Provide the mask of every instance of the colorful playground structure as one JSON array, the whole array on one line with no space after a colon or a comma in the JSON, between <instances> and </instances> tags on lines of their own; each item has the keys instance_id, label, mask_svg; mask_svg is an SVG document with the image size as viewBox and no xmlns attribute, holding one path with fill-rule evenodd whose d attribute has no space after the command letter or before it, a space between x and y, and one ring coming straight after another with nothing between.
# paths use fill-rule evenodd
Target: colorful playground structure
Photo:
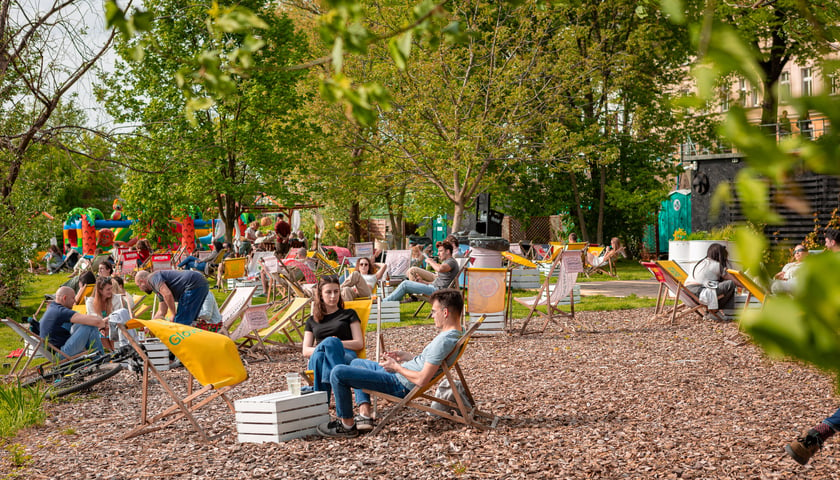
<instances>
[{"instance_id":1,"label":"colorful playground structure","mask_svg":"<svg viewBox=\"0 0 840 480\"><path fill-rule=\"evenodd\" d=\"M117 207L110 219L106 219L104 215L98 208L74 208L69 214L64 223L63 232L63 244L67 247L75 249L84 255L93 255L96 248L100 248L107 253L115 246L130 246L137 242L138 237L134 236L133 228L135 220L125 218ZM207 245L212 238L213 226L214 221L207 221L200 218L200 214L195 214L198 219L188 215L181 218L170 219L171 229L180 240L180 245L185 246L191 251L197 240L202 244Z\"/></svg>"}]
</instances>

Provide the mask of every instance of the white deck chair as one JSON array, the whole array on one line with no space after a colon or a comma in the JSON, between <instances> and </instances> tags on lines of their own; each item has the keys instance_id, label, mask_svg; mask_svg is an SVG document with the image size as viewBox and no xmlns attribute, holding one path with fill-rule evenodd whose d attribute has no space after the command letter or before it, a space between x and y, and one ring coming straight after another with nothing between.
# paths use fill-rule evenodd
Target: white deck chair
<instances>
[{"instance_id":1,"label":"white deck chair","mask_svg":"<svg viewBox=\"0 0 840 480\"><path fill-rule=\"evenodd\" d=\"M573 289L576 283L578 275L582 269L582 265L579 250L569 250L557 256L537 295L532 297L513 298L519 303L530 307L530 311L520 331L522 335L536 332L527 332L527 325L535 314L541 317L545 317L545 322L539 333L543 333L551 320L556 322L561 318L574 320L574 302ZM567 313L559 308L560 301L566 297L570 297L570 309ZM558 273L557 282L552 290L550 282L556 269ZM537 309L538 306L545 306L547 310L545 314Z\"/></svg>"},{"instance_id":2,"label":"white deck chair","mask_svg":"<svg viewBox=\"0 0 840 480\"><path fill-rule=\"evenodd\" d=\"M220 308L220 312L222 317L222 328L220 332L230 337L231 333L230 328L236 320L240 318L245 311L251 304L251 300L257 289L257 286L241 286L235 288L225 300Z\"/></svg>"},{"instance_id":3,"label":"white deck chair","mask_svg":"<svg viewBox=\"0 0 840 480\"><path fill-rule=\"evenodd\" d=\"M64 352L54 347L48 348L44 340L23 326L10 319L0 319L0 323L6 325L14 331L25 343L24 354L19 355L7 375L7 378L22 377L31 372L27 371L33 359L40 357L46 358L50 362L57 363L69 357ZM22 366L20 363L28 349L30 354Z\"/></svg>"}]
</instances>

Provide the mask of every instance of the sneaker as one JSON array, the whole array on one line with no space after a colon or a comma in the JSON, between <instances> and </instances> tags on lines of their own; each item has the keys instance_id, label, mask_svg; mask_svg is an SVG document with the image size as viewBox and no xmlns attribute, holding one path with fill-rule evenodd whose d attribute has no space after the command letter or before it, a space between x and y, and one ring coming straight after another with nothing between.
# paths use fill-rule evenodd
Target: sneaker
<instances>
[{"instance_id":1,"label":"sneaker","mask_svg":"<svg viewBox=\"0 0 840 480\"><path fill-rule=\"evenodd\" d=\"M803 436L799 437L793 442L784 447L786 453L801 465L805 465L816 452L822 448L822 443L817 432L813 429L809 429Z\"/></svg>"},{"instance_id":2,"label":"sneaker","mask_svg":"<svg viewBox=\"0 0 840 480\"><path fill-rule=\"evenodd\" d=\"M365 417L361 415L356 415L354 419L356 428L359 432L368 432L374 429L374 422L373 418Z\"/></svg>"},{"instance_id":3,"label":"sneaker","mask_svg":"<svg viewBox=\"0 0 840 480\"><path fill-rule=\"evenodd\" d=\"M344 426L340 419L337 419L324 424L318 425L316 429L321 436L330 437L334 437L353 438L359 436L359 431L355 425L349 428Z\"/></svg>"}]
</instances>

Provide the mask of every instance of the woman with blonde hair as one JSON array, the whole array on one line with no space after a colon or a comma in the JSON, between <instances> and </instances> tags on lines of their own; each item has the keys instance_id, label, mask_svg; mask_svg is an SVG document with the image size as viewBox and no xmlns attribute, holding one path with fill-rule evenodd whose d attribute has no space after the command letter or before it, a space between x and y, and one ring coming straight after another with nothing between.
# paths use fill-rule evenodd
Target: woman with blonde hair
<instances>
[{"instance_id":1,"label":"woman with blonde hair","mask_svg":"<svg viewBox=\"0 0 840 480\"><path fill-rule=\"evenodd\" d=\"M350 301L356 298L371 297L376 283L383 277L387 270L386 266L377 267L372 258L363 257L357 260L356 268L341 284L341 293L343 301Z\"/></svg>"}]
</instances>

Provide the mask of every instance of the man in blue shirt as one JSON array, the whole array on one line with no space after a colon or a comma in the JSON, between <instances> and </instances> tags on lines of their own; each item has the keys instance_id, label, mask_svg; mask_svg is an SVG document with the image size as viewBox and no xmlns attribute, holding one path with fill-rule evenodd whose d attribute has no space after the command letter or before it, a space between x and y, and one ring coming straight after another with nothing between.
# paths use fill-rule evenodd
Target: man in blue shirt
<instances>
[{"instance_id":1,"label":"man in blue shirt","mask_svg":"<svg viewBox=\"0 0 840 480\"><path fill-rule=\"evenodd\" d=\"M369 395L360 389L372 390L403 398L417 385L425 385L441 371L440 366L449 356L463 333L460 328L460 320L463 307L463 297L457 289L442 289L431 294L432 314L436 326L441 332L424 348L421 354L415 356L403 351L387 352L380 363L364 359L353 359L349 365L336 365L330 375L330 381L335 398L337 419L317 427L318 432L323 436L340 437L355 437L362 431L373 430L373 422ZM360 409L360 415L353 417L352 389L355 389L356 401Z\"/></svg>"},{"instance_id":2,"label":"man in blue shirt","mask_svg":"<svg viewBox=\"0 0 840 480\"><path fill-rule=\"evenodd\" d=\"M99 329L108 327L108 320L95 315L87 315L71 310L75 302L75 292L69 286L62 286L56 292L55 299L47 308L40 320L40 336L46 340L50 345L61 350L65 355L72 356L89 349L94 349L102 354L103 350Z\"/></svg>"},{"instance_id":3,"label":"man in blue shirt","mask_svg":"<svg viewBox=\"0 0 840 480\"><path fill-rule=\"evenodd\" d=\"M174 322L186 325L191 325L196 321L205 298L209 292L209 285L203 274L193 271L164 270L150 274L146 271L138 272L135 278L136 285L144 292L158 294L160 305L154 318L164 319L170 310L174 315Z\"/></svg>"}]
</instances>

